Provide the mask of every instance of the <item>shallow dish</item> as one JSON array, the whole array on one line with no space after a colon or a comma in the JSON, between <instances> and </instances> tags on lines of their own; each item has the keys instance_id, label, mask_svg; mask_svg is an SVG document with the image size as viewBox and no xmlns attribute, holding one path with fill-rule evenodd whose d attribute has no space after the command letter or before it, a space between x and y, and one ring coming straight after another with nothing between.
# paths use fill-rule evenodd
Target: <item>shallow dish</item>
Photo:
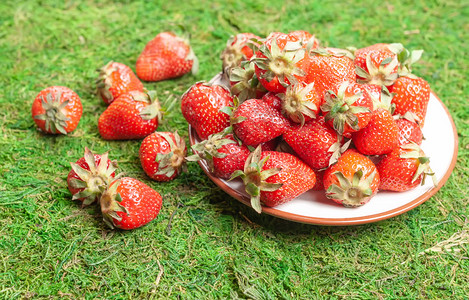
<instances>
[{"instance_id":1,"label":"shallow dish","mask_svg":"<svg viewBox=\"0 0 469 300\"><path fill-rule=\"evenodd\" d=\"M436 176L438 184L434 187L431 178L427 179L425 184L407 192L380 192L365 205L357 208L346 208L326 198L323 191L309 191L287 203L272 208L263 206L263 212L280 218L298 222L322 225L354 225L374 222L390 218L415 208L427 200L443 186L451 174L456 162L458 147L458 139L455 126L447 108L432 91L428 107L426 120L423 132L425 139L422 144L422 148L427 156L430 157L430 165ZM237 179L229 182L214 176L210 173L206 161L199 161L199 165L211 180L228 194L245 204L249 205L250 199L244 190L244 186L241 180ZM191 146L200 141L194 129L189 125L189 134Z\"/></svg>"}]
</instances>

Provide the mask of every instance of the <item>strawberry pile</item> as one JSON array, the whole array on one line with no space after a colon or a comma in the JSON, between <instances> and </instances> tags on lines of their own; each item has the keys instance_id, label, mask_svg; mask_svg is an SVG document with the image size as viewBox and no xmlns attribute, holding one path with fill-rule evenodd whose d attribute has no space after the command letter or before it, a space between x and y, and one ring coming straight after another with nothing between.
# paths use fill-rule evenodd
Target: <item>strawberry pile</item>
<instances>
[{"instance_id":1,"label":"strawberry pile","mask_svg":"<svg viewBox=\"0 0 469 300\"><path fill-rule=\"evenodd\" d=\"M163 32L147 43L137 60L136 67L137 75L126 65L112 61L98 69L99 75L96 82L98 95L107 106L98 121L98 132L104 140L120 140L143 139L139 152L142 168L151 179L158 181L172 180L184 170L187 150L185 141L175 132L156 131L162 120L163 110L156 96L156 92L146 90L140 79L147 81L159 81L179 77L191 71L196 72L198 64L195 56L187 40L168 32ZM140 227L157 218L162 205L162 198L159 193L141 181L117 173L117 162L109 160L108 153L96 154L86 148L83 156L72 164L67 179L68 187L72 195L72 199L80 201L84 207L95 203L100 205L104 221L109 227L127 230ZM32 118L42 132L49 134L67 134L77 127L82 115L82 104L78 95L66 86L52 86L41 91L34 100L32 108Z\"/></svg>"},{"instance_id":2,"label":"strawberry pile","mask_svg":"<svg viewBox=\"0 0 469 300\"><path fill-rule=\"evenodd\" d=\"M223 63L222 82L196 82L181 98L181 112L202 142L192 146L193 154L188 161L206 160L213 175L229 180L241 178L251 199L251 206L260 213L263 205L271 207L287 202L309 190L323 190L328 198L346 207L356 207L366 204L379 190L406 191L424 183L426 176L435 177L429 166L429 159L421 149L422 129L430 96L430 87L426 81L412 73L412 65L422 56L422 51L409 51L400 44L376 44L365 48L348 50L321 46L319 40L305 30L287 33L273 32L264 39L249 33L238 34L229 40L221 56Z\"/></svg>"}]
</instances>

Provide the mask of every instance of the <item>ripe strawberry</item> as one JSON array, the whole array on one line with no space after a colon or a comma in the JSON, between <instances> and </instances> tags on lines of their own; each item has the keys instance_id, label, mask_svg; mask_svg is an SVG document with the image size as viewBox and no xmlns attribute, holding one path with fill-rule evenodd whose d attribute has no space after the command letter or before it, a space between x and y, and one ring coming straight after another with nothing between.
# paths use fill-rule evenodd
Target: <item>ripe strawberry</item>
<instances>
[{"instance_id":1,"label":"ripe strawberry","mask_svg":"<svg viewBox=\"0 0 469 300\"><path fill-rule=\"evenodd\" d=\"M78 95L69 88L62 86L51 86L41 91L36 97L32 106L32 117L39 129L46 133L55 134L66 134L74 130L77 126L82 115L82 104Z\"/></svg>"},{"instance_id":2,"label":"ripe strawberry","mask_svg":"<svg viewBox=\"0 0 469 300\"><path fill-rule=\"evenodd\" d=\"M230 125L230 116L220 110L225 107L233 107L233 99L230 94L230 92L220 85L211 85L207 83L199 82L192 86L181 98L181 110L184 117L190 125L194 128L201 139L206 139L212 134L220 132Z\"/></svg>"},{"instance_id":3,"label":"ripe strawberry","mask_svg":"<svg viewBox=\"0 0 469 300\"><path fill-rule=\"evenodd\" d=\"M319 111L321 102L321 98L318 93L313 82L307 85L300 83L291 85L287 88L285 93L276 94L281 99L282 113L295 123L300 123L301 125L310 120L315 118Z\"/></svg>"},{"instance_id":4,"label":"ripe strawberry","mask_svg":"<svg viewBox=\"0 0 469 300\"><path fill-rule=\"evenodd\" d=\"M248 146L256 146L260 144L271 140L283 134L290 126L289 121L277 110L262 100L260 99L250 99L240 104L233 112L231 119L231 123L235 134L242 142Z\"/></svg>"},{"instance_id":5,"label":"ripe strawberry","mask_svg":"<svg viewBox=\"0 0 469 300\"><path fill-rule=\"evenodd\" d=\"M123 178L113 181L110 186L103 194L100 199L100 204L103 215L103 219L108 226L112 228L116 227L121 229L128 230L140 227L155 219L160 211L162 204L162 198L160 194L142 182L133 178L123 177Z\"/></svg>"},{"instance_id":6,"label":"ripe strawberry","mask_svg":"<svg viewBox=\"0 0 469 300\"><path fill-rule=\"evenodd\" d=\"M356 207L366 204L377 192L380 181L380 177L375 166L372 161L365 156L353 149L349 149L340 156L336 164L332 165L325 171L323 179L327 197L337 203L341 204L346 207Z\"/></svg>"},{"instance_id":7,"label":"ripe strawberry","mask_svg":"<svg viewBox=\"0 0 469 300\"><path fill-rule=\"evenodd\" d=\"M271 207L285 203L291 200L312 188L316 184L315 172L297 157L287 153L272 151L268 151L262 152L260 145L247 159L244 167L244 171L238 171L234 172L231 178L241 177L244 183L246 191L251 197L251 205L259 214L262 211L261 202L265 205Z\"/></svg>"},{"instance_id":8,"label":"ripe strawberry","mask_svg":"<svg viewBox=\"0 0 469 300\"><path fill-rule=\"evenodd\" d=\"M326 168L337 159L341 147L339 138L336 132L326 124L323 117L319 116L318 118L304 124L304 126L298 125L294 126L289 130L283 134L284 140L288 143L301 159L311 167L316 170Z\"/></svg>"},{"instance_id":9,"label":"ripe strawberry","mask_svg":"<svg viewBox=\"0 0 469 300\"><path fill-rule=\"evenodd\" d=\"M250 60L254 54L253 50L249 45L250 42L253 45L257 45L256 40L260 40L261 38L252 33L239 33L238 35L232 36L228 40L225 48L221 54L221 59L223 63L222 67L224 71L228 71L235 67L239 67L242 62Z\"/></svg>"},{"instance_id":10,"label":"ripe strawberry","mask_svg":"<svg viewBox=\"0 0 469 300\"><path fill-rule=\"evenodd\" d=\"M286 87L292 83L303 81L305 73L305 49L303 49L298 37L285 34L283 33L275 32L270 34L259 48L255 56L252 60L255 64L255 70L257 77L263 86L269 91L277 93L280 92L285 92Z\"/></svg>"},{"instance_id":11,"label":"ripe strawberry","mask_svg":"<svg viewBox=\"0 0 469 300\"><path fill-rule=\"evenodd\" d=\"M139 78L146 81L159 81L179 77L191 71L195 74L198 68L198 61L188 41L170 32L161 32L153 39L147 43L143 51L138 57L136 65L136 71Z\"/></svg>"},{"instance_id":12,"label":"ripe strawberry","mask_svg":"<svg viewBox=\"0 0 469 300\"><path fill-rule=\"evenodd\" d=\"M397 78L397 73L399 64L398 59L399 52L402 52L403 48L402 44L386 44L380 43L364 48L359 49L354 52L355 58L354 63L356 67L357 77L359 83L365 83L388 86L392 85Z\"/></svg>"},{"instance_id":13,"label":"ripe strawberry","mask_svg":"<svg viewBox=\"0 0 469 300\"><path fill-rule=\"evenodd\" d=\"M367 126L371 118L371 113L373 109L373 103L367 91L360 86L359 84L350 82L343 82L338 88L337 93L330 91L325 94L325 101L321 108L325 116L325 120L341 135L345 135L359 130Z\"/></svg>"},{"instance_id":14,"label":"ripe strawberry","mask_svg":"<svg viewBox=\"0 0 469 300\"><path fill-rule=\"evenodd\" d=\"M225 136L223 133L217 133L212 135L206 140L192 146L193 151L195 154L186 159L190 161L197 161L203 159L207 162L212 173L216 176L225 179L229 179L232 174L237 170L243 170L245 162L250 153L249 149L244 145L239 145L231 133Z\"/></svg>"},{"instance_id":15,"label":"ripe strawberry","mask_svg":"<svg viewBox=\"0 0 469 300\"><path fill-rule=\"evenodd\" d=\"M336 91L337 87L345 81L355 82L356 78L353 60L348 56L352 55L346 50L330 48L319 48L311 51L309 54L306 65L307 65L305 82L308 84L313 83L320 98L323 100L326 92L330 90Z\"/></svg>"},{"instance_id":16,"label":"ripe strawberry","mask_svg":"<svg viewBox=\"0 0 469 300\"><path fill-rule=\"evenodd\" d=\"M409 143L396 148L390 153L386 155L378 162L376 166L380 175L381 181L379 188L381 190L399 191L400 192L409 190L414 188L420 184L424 184L426 176L431 175L435 186L437 185L435 176L429 165L429 159L418 145L414 143Z\"/></svg>"},{"instance_id":17,"label":"ripe strawberry","mask_svg":"<svg viewBox=\"0 0 469 300\"><path fill-rule=\"evenodd\" d=\"M360 153L367 155L379 155L391 152L398 144L398 128L390 112L386 109L378 108L372 112L370 121L366 127L356 132L352 133L352 139L356 148L357 148Z\"/></svg>"},{"instance_id":18,"label":"ripe strawberry","mask_svg":"<svg viewBox=\"0 0 469 300\"><path fill-rule=\"evenodd\" d=\"M261 99L262 100L274 108L279 111L281 111L282 107L282 101L278 96L276 93L269 92L265 94Z\"/></svg>"},{"instance_id":19,"label":"ripe strawberry","mask_svg":"<svg viewBox=\"0 0 469 300\"><path fill-rule=\"evenodd\" d=\"M77 200L81 201L83 207L91 204L99 199L104 191L108 188L109 184L116 178L115 172L117 168L117 163L108 159L108 154L107 152L101 155L92 153L89 149L85 147L84 156L75 162L77 163L71 163L72 170L69 173L67 177L68 189L73 195L72 200Z\"/></svg>"},{"instance_id":20,"label":"ripe strawberry","mask_svg":"<svg viewBox=\"0 0 469 300\"><path fill-rule=\"evenodd\" d=\"M145 173L154 180L159 181L169 181L173 179L183 171L184 167L185 158L187 151L186 145L184 139L179 136L177 132L173 133L169 132L154 132L146 137L141 144L139 151L139 155L142 167Z\"/></svg>"},{"instance_id":21,"label":"ripe strawberry","mask_svg":"<svg viewBox=\"0 0 469 300\"><path fill-rule=\"evenodd\" d=\"M414 113L418 118L420 127L423 127L427 110L428 103L430 98L430 92L431 90L429 84L423 79L409 73L408 75L399 77L389 89L394 95L392 102L395 106L394 114L398 114L403 115L408 112Z\"/></svg>"},{"instance_id":22,"label":"ripe strawberry","mask_svg":"<svg viewBox=\"0 0 469 300\"><path fill-rule=\"evenodd\" d=\"M99 69L99 77L96 83L97 83L98 94L106 104L112 103L115 99L124 94L134 90L143 91L144 87L142 83L128 66L117 62L111 61Z\"/></svg>"},{"instance_id":23,"label":"ripe strawberry","mask_svg":"<svg viewBox=\"0 0 469 300\"><path fill-rule=\"evenodd\" d=\"M230 85L231 94L238 97L239 101L242 102L248 99L252 99L254 98L259 99L267 92L258 79L255 73L254 64L252 63L244 63L239 67L233 67L229 73Z\"/></svg>"},{"instance_id":24,"label":"ripe strawberry","mask_svg":"<svg viewBox=\"0 0 469 300\"><path fill-rule=\"evenodd\" d=\"M398 129L398 145L403 145L408 143L413 142L419 145L421 145L423 138L422 130L421 129L412 113L407 113L403 116L398 116L398 119L395 121L397 125Z\"/></svg>"},{"instance_id":25,"label":"ripe strawberry","mask_svg":"<svg viewBox=\"0 0 469 300\"><path fill-rule=\"evenodd\" d=\"M325 170L314 170L316 178L316 182L312 190L317 191L325 191L323 178L324 176Z\"/></svg>"},{"instance_id":26,"label":"ripe strawberry","mask_svg":"<svg viewBox=\"0 0 469 300\"><path fill-rule=\"evenodd\" d=\"M105 111L99 116L98 125L99 132L103 139L110 140L142 139L156 130L161 119L160 105L154 91L146 93L139 91L132 91L122 95L111 103Z\"/></svg>"}]
</instances>

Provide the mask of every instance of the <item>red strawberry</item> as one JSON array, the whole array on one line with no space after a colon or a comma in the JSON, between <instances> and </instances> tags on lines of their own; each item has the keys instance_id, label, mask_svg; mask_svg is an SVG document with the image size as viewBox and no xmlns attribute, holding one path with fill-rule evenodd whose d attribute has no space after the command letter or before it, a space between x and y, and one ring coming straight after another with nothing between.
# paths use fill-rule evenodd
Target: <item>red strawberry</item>
<instances>
[{"instance_id":1,"label":"red strawberry","mask_svg":"<svg viewBox=\"0 0 469 300\"><path fill-rule=\"evenodd\" d=\"M246 63L239 67L233 67L229 73L230 85L231 94L238 97L239 101L242 102L248 99L252 99L254 98L259 99L267 92L264 87L260 83L255 73L254 67L254 63Z\"/></svg>"},{"instance_id":2,"label":"red strawberry","mask_svg":"<svg viewBox=\"0 0 469 300\"><path fill-rule=\"evenodd\" d=\"M341 147L339 138L336 132L325 123L324 118L321 116L316 119L304 124L304 126L298 125L295 126L283 134L284 140L288 143L301 159L314 169L321 169L326 168L337 159Z\"/></svg>"},{"instance_id":3,"label":"red strawberry","mask_svg":"<svg viewBox=\"0 0 469 300\"><path fill-rule=\"evenodd\" d=\"M256 149L247 159L244 167L244 171L236 171L231 178L241 177L245 185L246 192L251 196L251 205L259 214L262 211L261 202L265 205L271 207L285 203L291 200L312 188L316 184L315 172L297 157L287 153L272 151L261 152L261 147L257 147Z\"/></svg>"},{"instance_id":4,"label":"red strawberry","mask_svg":"<svg viewBox=\"0 0 469 300\"><path fill-rule=\"evenodd\" d=\"M314 170L315 172L316 179L316 183L312 189L312 190L317 191L325 191L323 179L325 171L326 170Z\"/></svg>"},{"instance_id":5,"label":"red strawberry","mask_svg":"<svg viewBox=\"0 0 469 300\"><path fill-rule=\"evenodd\" d=\"M112 103L115 99L124 94L134 90L143 91L144 87L142 83L128 66L117 62L110 61L110 62L98 70L99 72L99 77L96 83L97 83L98 93L106 104Z\"/></svg>"},{"instance_id":6,"label":"red strawberry","mask_svg":"<svg viewBox=\"0 0 469 300\"><path fill-rule=\"evenodd\" d=\"M251 48L247 43L257 44L254 40L260 40L261 38L252 33L240 33L235 36L231 36L227 42L226 46L221 55L221 57L223 64L222 66L225 71L229 70L235 67L239 67L243 61L249 61L254 54Z\"/></svg>"},{"instance_id":7,"label":"red strawberry","mask_svg":"<svg viewBox=\"0 0 469 300\"><path fill-rule=\"evenodd\" d=\"M32 106L32 116L35 123L43 132L53 134L66 134L74 130L77 126L82 115L82 104L78 95L69 88L62 86L51 86L41 91L36 97Z\"/></svg>"},{"instance_id":8,"label":"red strawberry","mask_svg":"<svg viewBox=\"0 0 469 300\"><path fill-rule=\"evenodd\" d=\"M371 113L373 109L373 103L367 91L360 86L359 84L350 82L343 82L338 88L338 92L329 91L325 97L325 102L321 107L321 109L325 115L325 120L341 135L345 135L352 132L358 131L367 126L371 118Z\"/></svg>"},{"instance_id":9,"label":"red strawberry","mask_svg":"<svg viewBox=\"0 0 469 300\"><path fill-rule=\"evenodd\" d=\"M356 148L357 148L360 153L367 155L379 155L391 152L398 144L398 128L390 112L386 109L378 108L372 112L371 119L367 126L357 132L352 133L352 139Z\"/></svg>"},{"instance_id":10,"label":"red strawberry","mask_svg":"<svg viewBox=\"0 0 469 300\"><path fill-rule=\"evenodd\" d=\"M179 77L189 72L196 73L198 68L198 61L188 41L170 32L161 32L153 39L147 43L143 51L137 59L136 67L136 71L139 78L146 81L159 81Z\"/></svg>"},{"instance_id":11,"label":"red strawberry","mask_svg":"<svg viewBox=\"0 0 469 300\"><path fill-rule=\"evenodd\" d=\"M324 174L324 187L326 190L326 196L333 201L348 207L356 207L366 204L377 192L380 181L380 177L375 166L372 161L365 156L353 149L349 149L340 156L337 163L328 168Z\"/></svg>"},{"instance_id":12,"label":"red strawberry","mask_svg":"<svg viewBox=\"0 0 469 300\"><path fill-rule=\"evenodd\" d=\"M179 136L177 132L173 133L169 132L154 132L146 137L140 146L139 155L142 167L147 175L154 180L159 181L170 181L180 174L184 167L185 158L187 151L186 145L184 139Z\"/></svg>"},{"instance_id":13,"label":"red strawberry","mask_svg":"<svg viewBox=\"0 0 469 300\"><path fill-rule=\"evenodd\" d=\"M378 162L376 166L380 175L381 181L379 188L382 190L398 191L400 192L409 190L414 188L420 184L424 184L426 176L431 175L436 187L436 180L434 174L430 168L429 163L429 159L418 145L414 143L410 143L396 148L390 153L386 155Z\"/></svg>"},{"instance_id":14,"label":"red strawberry","mask_svg":"<svg viewBox=\"0 0 469 300\"><path fill-rule=\"evenodd\" d=\"M305 51L297 37L278 32L274 32L269 35L256 53L255 58L251 59L255 64L255 70L257 77L263 86L269 91L277 93L284 92L288 85L303 80L305 73Z\"/></svg>"},{"instance_id":15,"label":"red strawberry","mask_svg":"<svg viewBox=\"0 0 469 300\"><path fill-rule=\"evenodd\" d=\"M151 91L147 93L139 91L132 91L117 98L100 116L98 122L98 126L99 132L103 139L110 140L142 139L156 130L161 119L160 105L155 96L155 92Z\"/></svg>"},{"instance_id":16,"label":"red strawberry","mask_svg":"<svg viewBox=\"0 0 469 300\"><path fill-rule=\"evenodd\" d=\"M311 51L306 63L307 65L305 82L309 84L314 82L317 93L321 99L324 99L325 93L330 90L336 90L344 81L355 82L356 78L353 60L348 56L352 55L346 50L330 48L320 49L319 48Z\"/></svg>"},{"instance_id":17,"label":"red strawberry","mask_svg":"<svg viewBox=\"0 0 469 300\"><path fill-rule=\"evenodd\" d=\"M162 204L162 198L160 194L139 180L127 177L113 181L110 186L103 194L100 199L101 210L103 214L103 219L108 226L112 228L117 227L126 230L134 229L142 226L155 219L160 211Z\"/></svg>"},{"instance_id":18,"label":"red strawberry","mask_svg":"<svg viewBox=\"0 0 469 300\"><path fill-rule=\"evenodd\" d=\"M354 62L356 67L356 71L358 76L357 78L360 83L365 83L388 86L392 85L395 80L396 81L399 62L398 61L398 55L403 49L402 44L385 44L381 43L356 50L354 54L355 58Z\"/></svg>"},{"instance_id":19,"label":"red strawberry","mask_svg":"<svg viewBox=\"0 0 469 300\"><path fill-rule=\"evenodd\" d=\"M75 162L77 163L71 163L72 170L69 173L67 177L68 188L73 195L72 199L81 201L83 206L89 205L99 199L104 191L108 188L109 184L116 178L115 171L117 168L117 163L109 160L107 152L101 155L92 153L88 148L85 148L84 156Z\"/></svg>"},{"instance_id":20,"label":"red strawberry","mask_svg":"<svg viewBox=\"0 0 469 300\"><path fill-rule=\"evenodd\" d=\"M195 155L188 157L187 160L192 161L197 161L203 159L205 159L212 173L216 176L225 179L229 179L232 174L237 170L243 170L245 162L250 153L249 149L244 145L239 145L237 141L234 138L232 134L225 135L221 132L216 134L212 135L206 140L192 146L193 151Z\"/></svg>"},{"instance_id":21,"label":"red strawberry","mask_svg":"<svg viewBox=\"0 0 469 300\"><path fill-rule=\"evenodd\" d=\"M310 50L313 49L317 48L319 44L319 41L310 33L306 31L302 30L295 30L297 31L293 31L288 34L290 36L296 37L304 47L309 47Z\"/></svg>"},{"instance_id":22,"label":"red strawberry","mask_svg":"<svg viewBox=\"0 0 469 300\"><path fill-rule=\"evenodd\" d=\"M398 145L403 145L408 143L413 142L419 145L422 143L423 137L422 131L416 120L412 113L407 113L403 116L399 116L397 120L395 121L397 125L398 129Z\"/></svg>"},{"instance_id":23,"label":"red strawberry","mask_svg":"<svg viewBox=\"0 0 469 300\"><path fill-rule=\"evenodd\" d=\"M277 94L270 92L269 92L265 94L261 99L277 110L279 110L279 112L282 108L282 101L277 95Z\"/></svg>"},{"instance_id":24,"label":"red strawberry","mask_svg":"<svg viewBox=\"0 0 469 300\"><path fill-rule=\"evenodd\" d=\"M398 114L403 115L408 112L414 113L418 118L420 127L423 127L424 123L431 90L429 84L423 79L414 75L408 74L409 75L399 77L389 89L394 95L392 102L395 106L394 114Z\"/></svg>"},{"instance_id":25,"label":"red strawberry","mask_svg":"<svg viewBox=\"0 0 469 300\"><path fill-rule=\"evenodd\" d=\"M287 119L277 110L261 99L250 99L240 104L233 112L231 120L234 132L241 141L248 146L256 146L260 144L271 140L281 135L288 130L290 125Z\"/></svg>"},{"instance_id":26,"label":"red strawberry","mask_svg":"<svg viewBox=\"0 0 469 300\"><path fill-rule=\"evenodd\" d=\"M222 131L230 125L230 116L220 110L225 107L233 107L233 99L230 94L230 92L223 87L218 85L212 85L200 82L192 86L181 98L181 110L184 117L190 125L194 128L201 139L206 139L211 135Z\"/></svg>"},{"instance_id":27,"label":"red strawberry","mask_svg":"<svg viewBox=\"0 0 469 300\"><path fill-rule=\"evenodd\" d=\"M321 101L322 100L317 91L313 82L307 85L301 83L291 85L287 88L285 93L277 94L277 96L281 99L282 113L295 123L300 123L301 125L310 120L316 118L317 113L319 112Z\"/></svg>"}]
</instances>

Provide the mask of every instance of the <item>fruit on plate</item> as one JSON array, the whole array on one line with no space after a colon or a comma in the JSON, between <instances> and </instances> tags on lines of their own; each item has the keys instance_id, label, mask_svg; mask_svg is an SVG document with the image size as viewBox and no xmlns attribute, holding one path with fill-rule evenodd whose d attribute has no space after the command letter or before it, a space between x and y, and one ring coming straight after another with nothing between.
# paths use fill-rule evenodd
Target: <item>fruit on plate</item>
<instances>
[{"instance_id":1,"label":"fruit on plate","mask_svg":"<svg viewBox=\"0 0 469 300\"><path fill-rule=\"evenodd\" d=\"M230 37L227 42L225 49L221 52L222 68L224 71L230 73L231 68L239 67L242 62L250 60L254 54L253 50L250 45L258 46L258 42L255 42L261 39L260 37L252 33L240 33Z\"/></svg>"},{"instance_id":2,"label":"fruit on plate","mask_svg":"<svg viewBox=\"0 0 469 300\"><path fill-rule=\"evenodd\" d=\"M398 145L403 145L408 143L413 142L419 145L421 145L423 138L423 134L421 128L418 123L414 114L408 112L404 116L396 115L397 118L395 122L396 122L398 129Z\"/></svg>"},{"instance_id":3,"label":"fruit on plate","mask_svg":"<svg viewBox=\"0 0 469 300\"><path fill-rule=\"evenodd\" d=\"M288 86L285 92L277 94L281 101L282 113L295 123L299 123L302 125L306 122L315 118L319 111L322 100L313 82L307 85L304 83L299 83Z\"/></svg>"},{"instance_id":4,"label":"fruit on plate","mask_svg":"<svg viewBox=\"0 0 469 300\"><path fill-rule=\"evenodd\" d=\"M235 171L231 178L240 177L244 183L246 192L251 196L251 206L260 214L262 210L261 203L270 207L276 206L287 202L307 191L315 186L316 181L315 172L307 165L297 157L288 153L272 151L266 151L262 152L260 145L253 151L245 162L244 171Z\"/></svg>"},{"instance_id":5,"label":"fruit on plate","mask_svg":"<svg viewBox=\"0 0 469 300\"><path fill-rule=\"evenodd\" d=\"M328 168L324 173L323 182L327 197L337 203L341 204L346 207L357 207L365 204L377 193L380 182L380 177L376 167L370 159L353 149L349 149L340 156L337 163Z\"/></svg>"},{"instance_id":6,"label":"fruit on plate","mask_svg":"<svg viewBox=\"0 0 469 300\"><path fill-rule=\"evenodd\" d=\"M146 81L159 81L179 77L189 72L196 73L198 69L198 60L192 49L188 40L180 37L171 32L162 32L146 44L145 48L139 56L136 63L136 73L139 78Z\"/></svg>"},{"instance_id":7,"label":"fruit on plate","mask_svg":"<svg viewBox=\"0 0 469 300\"><path fill-rule=\"evenodd\" d=\"M122 95L111 103L99 118L98 123L99 132L102 138L108 140L142 139L156 130L161 120L161 110L159 102L154 91L143 92L141 91L132 91Z\"/></svg>"},{"instance_id":8,"label":"fruit on plate","mask_svg":"<svg viewBox=\"0 0 469 300\"><path fill-rule=\"evenodd\" d=\"M73 131L78 126L83 110L81 101L78 95L68 87L60 86L51 86L41 91L36 97L32 105L32 118L40 130L46 133L53 134L66 134Z\"/></svg>"},{"instance_id":9,"label":"fruit on plate","mask_svg":"<svg viewBox=\"0 0 469 300\"><path fill-rule=\"evenodd\" d=\"M181 98L181 110L184 117L189 124L194 128L201 139L206 139L211 135L222 131L230 125L230 116L220 110L225 107L233 107L233 99L228 90L221 86L203 82L200 82L193 85Z\"/></svg>"},{"instance_id":10,"label":"fruit on plate","mask_svg":"<svg viewBox=\"0 0 469 300\"><path fill-rule=\"evenodd\" d=\"M74 163L72 161L71 166L72 169L67 176L68 189L73 195L72 199L75 200L81 201L83 207L91 204L99 199L104 191L106 190L111 182L119 176L115 174L117 167L117 163L108 159L108 152L101 154L94 154L92 151L85 147L84 156L79 159Z\"/></svg>"},{"instance_id":11,"label":"fruit on plate","mask_svg":"<svg viewBox=\"0 0 469 300\"><path fill-rule=\"evenodd\" d=\"M237 140L233 136L232 134L217 133L210 136L205 140L193 145L192 148L194 155L187 157L187 161L197 161L204 159L207 163L211 172L216 176L225 179L229 179L234 172L238 170L243 170L246 159L251 153L246 145L239 145Z\"/></svg>"},{"instance_id":12,"label":"fruit on plate","mask_svg":"<svg viewBox=\"0 0 469 300\"><path fill-rule=\"evenodd\" d=\"M131 91L143 91L144 87L141 82L131 69L131 68L121 63L111 61L99 69L99 76L97 82L96 80L98 94L106 104L110 104L117 98L122 95Z\"/></svg>"},{"instance_id":13,"label":"fruit on plate","mask_svg":"<svg viewBox=\"0 0 469 300\"><path fill-rule=\"evenodd\" d=\"M281 135L289 129L290 125L289 121L277 110L261 99L250 99L240 104L233 112L231 119L231 123L235 134L245 145L255 147L260 144L271 140Z\"/></svg>"},{"instance_id":14,"label":"fruit on plate","mask_svg":"<svg viewBox=\"0 0 469 300\"><path fill-rule=\"evenodd\" d=\"M155 219L159 213L162 205L162 197L158 192L142 182L133 178L127 177L123 177L112 182L109 188L104 192L99 201L104 220L107 225L112 228L118 228L126 230L134 229L142 226Z\"/></svg>"},{"instance_id":15,"label":"fruit on plate","mask_svg":"<svg viewBox=\"0 0 469 300\"><path fill-rule=\"evenodd\" d=\"M146 137L142 142L139 151L139 156L143 170L151 179L158 181L170 181L180 174L184 170L185 164L185 158L187 151L186 145L184 139L176 132L154 132Z\"/></svg>"},{"instance_id":16,"label":"fruit on plate","mask_svg":"<svg viewBox=\"0 0 469 300\"><path fill-rule=\"evenodd\" d=\"M376 166L380 175L381 182L379 188L381 190L397 191L401 192L409 190L414 188L420 184L424 184L427 176L431 176L435 186L437 185L435 176L429 165L429 158L425 156L425 154L418 144L412 142L395 148L391 153L386 155L378 162Z\"/></svg>"}]
</instances>

